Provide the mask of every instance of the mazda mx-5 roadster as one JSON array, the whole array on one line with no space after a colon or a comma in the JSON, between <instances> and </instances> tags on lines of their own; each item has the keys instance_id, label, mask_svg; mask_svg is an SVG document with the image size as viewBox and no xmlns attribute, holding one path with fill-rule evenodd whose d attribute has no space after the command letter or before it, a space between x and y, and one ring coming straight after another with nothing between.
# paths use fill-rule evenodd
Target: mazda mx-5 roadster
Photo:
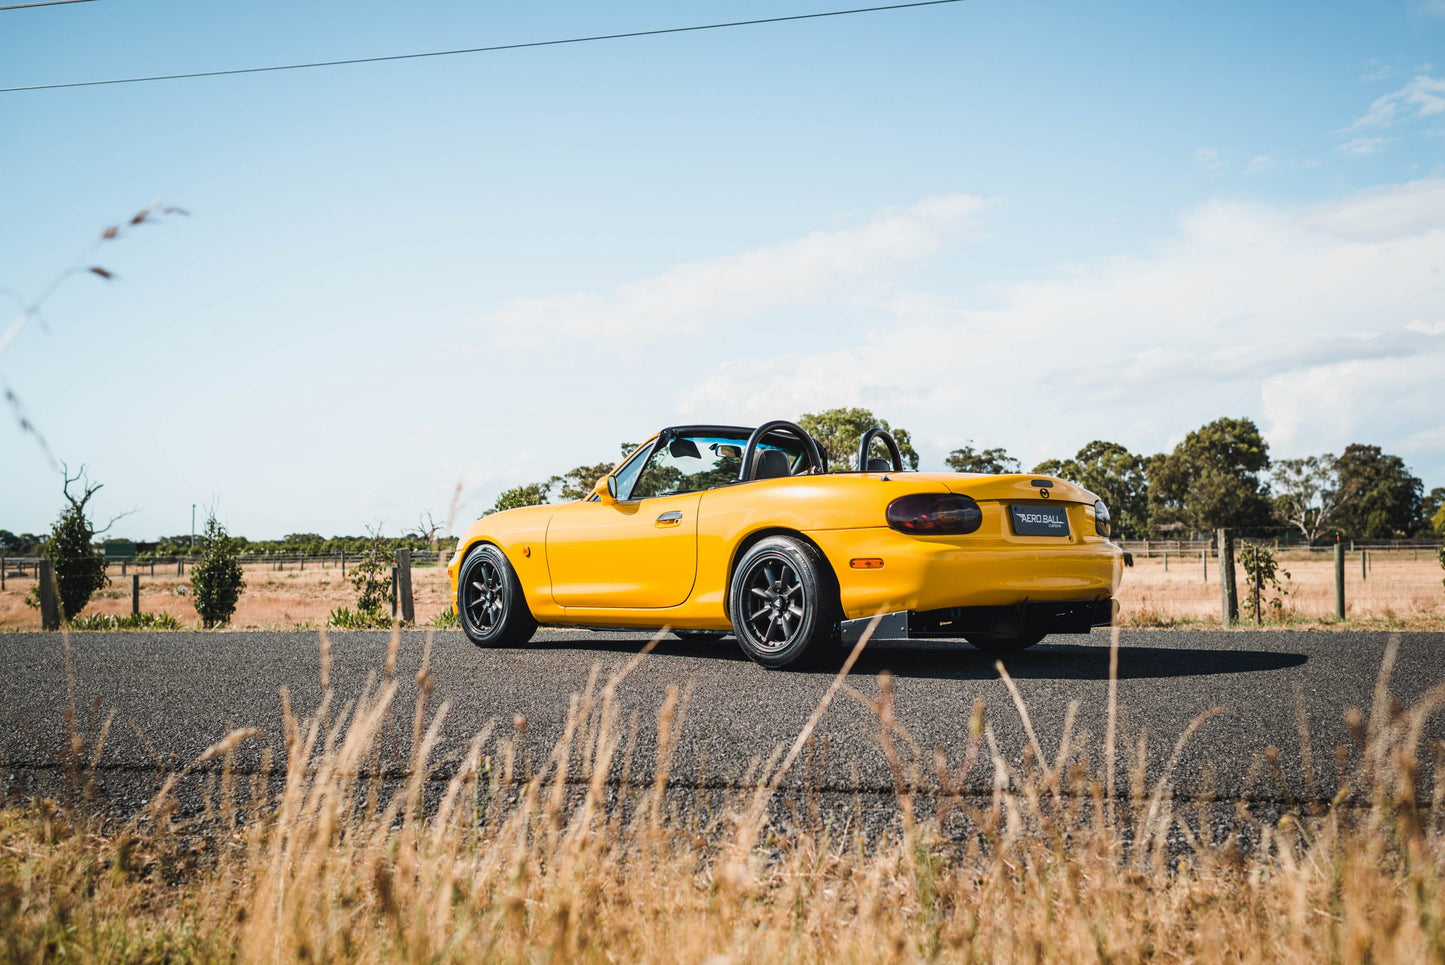
<instances>
[{"instance_id":1,"label":"mazda mx-5 roadster","mask_svg":"<svg viewBox=\"0 0 1445 965\"><path fill-rule=\"evenodd\" d=\"M770 668L810 666L833 660L872 623L874 639L952 638L1001 656L1031 646L1050 634L1074 634L1110 624L1124 556L1110 540L1109 509L1095 495L1060 478L1035 475L906 472L897 442L881 427L861 438L855 466L831 469L810 434L791 422L774 421L755 428L697 425L666 428L633 451L582 500L513 509L484 516L465 532L449 565L452 596L465 635L479 646L523 644L539 626L655 630L667 627L686 639L720 639L730 633L750 658Z\"/></svg>"}]
</instances>

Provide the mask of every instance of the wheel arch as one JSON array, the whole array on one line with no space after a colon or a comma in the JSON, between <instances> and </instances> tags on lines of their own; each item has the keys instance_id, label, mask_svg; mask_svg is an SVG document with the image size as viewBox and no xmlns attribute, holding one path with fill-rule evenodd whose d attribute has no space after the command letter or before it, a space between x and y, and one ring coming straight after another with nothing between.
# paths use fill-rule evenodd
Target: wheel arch
<instances>
[{"instance_id":1,"label":"wheel arch","mask_svg":"<svg viewBox=\"0 0 1445 965\"><path fill-rule=\"evenodd\" d=\"M729 557L723 595L724 613L731 622L730 604L733 582L738 564L746 553L756 544L767 538L775 536L784 536L794 538L810 546L823 561L828 575L832 581L833 591L841 597L838 576L829 557L814 540L799 530L782 526L769 526L750 532L736 543Z\"/></svg>"}]
</instances>

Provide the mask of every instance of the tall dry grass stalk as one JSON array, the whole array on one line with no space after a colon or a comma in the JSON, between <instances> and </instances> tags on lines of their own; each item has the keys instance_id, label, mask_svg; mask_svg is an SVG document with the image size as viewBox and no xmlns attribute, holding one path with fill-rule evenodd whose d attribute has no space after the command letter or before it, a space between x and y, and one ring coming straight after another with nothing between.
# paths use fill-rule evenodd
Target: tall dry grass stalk
<instances>
[{"instance_id":1,"label":"tall dry grass stalk","mask_svg":"<svg viewBox=\"0 0 1445 965\"><path fill-rule=\"evenodd\" d=\"M972 703L966 747L923 748L895 716L892 680L884 674L870 697L839 673L798 738L756 764L753 785L719 804L672 785L671 774L690 693L670 687L651 724L624 715L617 695L648 650L605 679L597 671L571 702L562 735L544 759L529 758L520 717L507 734L476 734L445 781L433 779L446 703L434 708L424 659L405 768L389 769L382 741L396 717L395 639L386 666L358 697L339 706L329 687L312 717L285 714L286 767L279 788L234 774L234 753L254 733L237 730L196 762L219 761L201 817L178 816L173 777L144 811L120 827L104 826L85 805L36 801L0 812L0 954L5 960L474 961L1017 961L1028 960L1441 961L1445 956L1441 784L1418 801L1424 725L1445 702L1445 686L1407 710L1389 699L1390 650L1371 709L1350 715L1356 744L1337 753L1341 789L1335 797L1264 819L1246 802L1185 802L1171 792L1171 771L1187 739L1209 716L1190 722L1156 770L1145 737L1122 741L1112 683L1100 765L1094 737L1075 731L1076 704L1069 706L1059 747L1045 748L1014 683L999 666L1029 739L1019 752L1001 745L982 700ZM870 706L895 788L882 818L859 804L837 806L804 789L802 808L779 801L785 774L813 754L812 729L839 694ZM72 713L70 755L79 771L96 758L100 729L81 730Z\"/></svg>"}]
</instances>

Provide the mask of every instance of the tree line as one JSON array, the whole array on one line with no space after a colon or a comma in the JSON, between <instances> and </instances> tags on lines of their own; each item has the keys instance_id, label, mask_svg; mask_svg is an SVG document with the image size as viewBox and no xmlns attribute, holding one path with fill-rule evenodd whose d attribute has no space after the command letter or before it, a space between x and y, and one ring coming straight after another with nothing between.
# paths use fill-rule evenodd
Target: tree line
<instances>
[{"instance_id":1,"label":"tree line","mask_svg":"<svg viewBox=\"0 0 1445 965\"><path fill-rule=\"evenodd\" d=\"M1338 538L1371 540L1445 537L1445 486L1428 491L1401 458L1371 444L1353 443L1340 452L1272 461L1268 444L1255 423L1247 418L1220 418L1193 430L1172 451L1143 456L1116 442L1093 440L1071 457L1047 459L1027 471L1064 478L1098 494L1109 507L1119 538L1192 538L1226 526L1252 535L1290 537L1309 543ZM852 469L861 435L876 424L890 430L898 443L907 469L918 469L920 460L907 429L894 427L867 408L835 408L803 415L796 421L820 444L831 468ZM508 489L499 496L490 511L586 497L616 463L600 462L578 466L563 474ZM1010 474L1024 469L1003 447L976 448L971 438L944 458L949 471ZM623 457L636 447L622 444Z\"/></svg>"}]
</instances>

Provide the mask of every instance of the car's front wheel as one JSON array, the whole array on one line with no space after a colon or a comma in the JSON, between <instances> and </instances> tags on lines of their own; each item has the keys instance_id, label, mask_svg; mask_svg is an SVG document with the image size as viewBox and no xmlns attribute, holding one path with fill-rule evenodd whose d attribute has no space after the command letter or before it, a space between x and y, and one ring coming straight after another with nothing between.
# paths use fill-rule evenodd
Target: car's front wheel
<instances>
[{"instance_id":1,"label":"car's front wheel","mask_svg":"<svg viewBox=\"0 0 1445 965\"><path fill-rule=\"evenodd\" d=\"M463 631L472 642L479 646L514 646L526 643L535 633L537 625L524 599L521 586L514 569L500 549L490 544L480 544L471 550L463 562L458 578L457 611Z\"/></svg>"},{"instance_id":2,"label":"car's front wheel","mask_svg":"<svg viewBox=\"0 0 1445 965\"><path fill-rule=\"evenodd\" d=\"M836 583L825 559L813 546L793 537L777 536L762 539L745 553L735 569L729 593L729 612L739 644L752 659L769 668L815 666L839 652L841 614Z\"/></svg>"}]
</instances>

